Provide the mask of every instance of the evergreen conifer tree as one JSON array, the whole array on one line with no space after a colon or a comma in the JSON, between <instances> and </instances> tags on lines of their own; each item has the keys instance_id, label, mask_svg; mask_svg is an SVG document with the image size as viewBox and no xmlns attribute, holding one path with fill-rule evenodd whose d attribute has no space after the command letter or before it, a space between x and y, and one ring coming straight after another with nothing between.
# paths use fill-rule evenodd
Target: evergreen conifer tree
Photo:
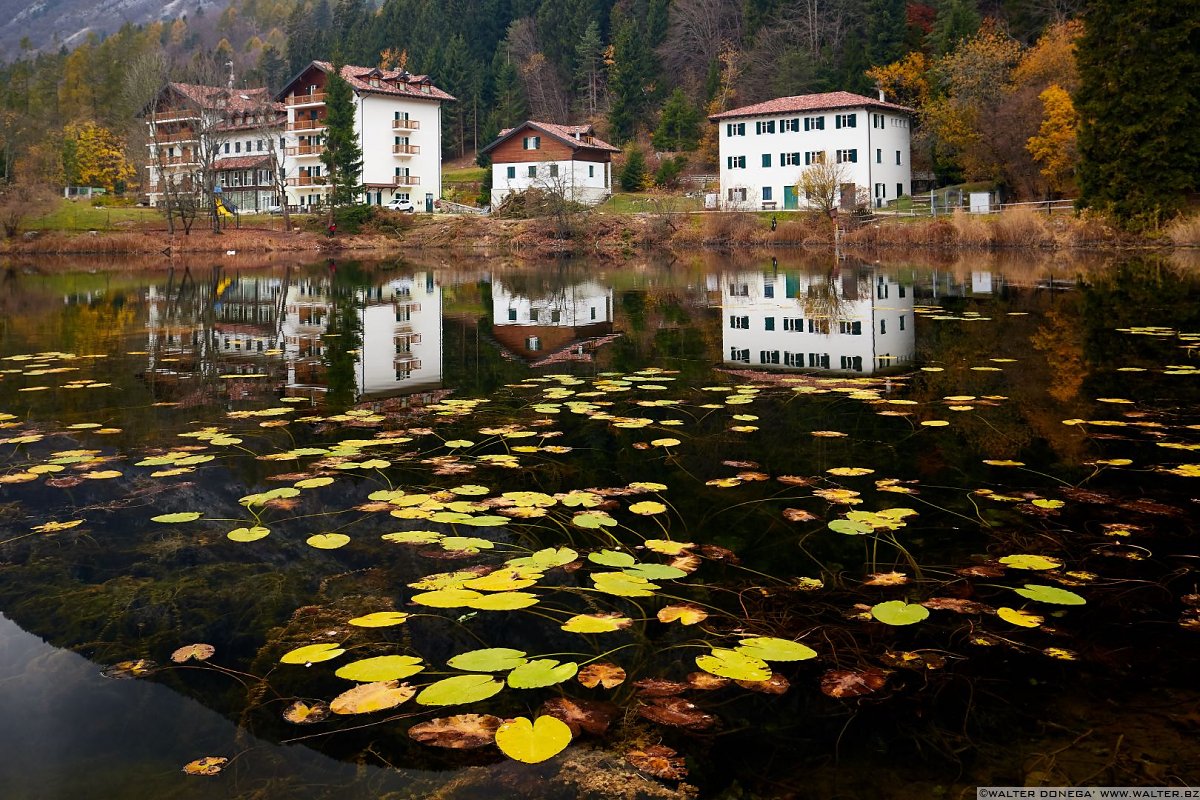
<instances>
[{"instance_id":1,"label":"evergreen conifer tree","mask_svg":"<svg viewBox=\"0 0 1200 800\"><path fill-rule=\"evenodd\" d=\"M656 149L669 151L682 150L695 150L699 139L701 117L699 109L692 105L681 88L677 88L669 97L663 107L659 125L653 135L653 142Z\"/></svg>"},{"instance_id":2,"label":"evergreen conifer tree","mask_svg":"<svg viewBox=\"0 0 1200 800\"><path fill-rule=\"evenodd\" d=\"M326 104L327 114L325 136L325 148L320 157L325 167L330 185L330 219L334 207L354 204L363 189L360 181L362 165L362 154L354 124L355 115L352 88L341 76L342 61L340 52L335 52L326 85Z\"/></svg>"},{"instance_id":3,"label":"evergreen conifer tree","mask_svg":"<svg viewBox=\"0 0 1200 800\"><path fill-rule=\"evenodd\" d=\"M1195 119L1200 103L1200 22L1195 3L1176 0L1141 0L1135 4L1116 0L1092 0L1085 16L1085 29L1077 50L1081 84L1075 102L1082 121L1079 136L1081 204L1112 212L1123 224L1133 228L1151 226L1182 209L1187 193L1197 191L1200 166L1200 132Z\"/></svg>"},{"instance_id":4,"label":"evergreen conifer tree","mask_svg":"<svg viewBox=\"0 0 1200 800\"><path fill-rule=\"evenodd\" d=\"M628 192L634 192L641 191L646 185L646 164L644 155L639 147L631 147L626 152L626 162L620 174L619 179L622 190Z\"/></svg>"}]
</instances>

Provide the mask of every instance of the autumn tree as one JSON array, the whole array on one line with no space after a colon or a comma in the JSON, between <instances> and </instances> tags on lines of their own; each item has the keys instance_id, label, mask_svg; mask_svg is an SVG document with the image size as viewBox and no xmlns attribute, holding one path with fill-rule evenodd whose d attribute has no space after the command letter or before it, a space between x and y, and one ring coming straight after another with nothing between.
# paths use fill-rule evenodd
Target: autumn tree
<instances>
[{"instance_id":1,"label":"autumn tree","mask_svg":"<svg viewBox=\"0 0 1200 800\"><path fill-rule=\"evenodd\" d=\"M1119 0L1092 0L1084 17L1085 30L1079 45L1080 88L1076 99L1081 121L1079 136L1081 205L1111 212L1120 222L1132 228L1151 227L1182 209L1188 193L1197 191L1200 169L1200 128L1196 124L1196 112L1200 105L1200 20L1195 3L1176 0L1145 0L1133 4Z\"/></svg>"},{"instance_id":2,"label":"autumn tree","mask_svg":"<svg viewBox=\"0 0 1200 800\"><path fill-rule=\"evenodd\" d=\"M1067 91L1053 83L1038 96L1046 110L1037 133L1027 141L1028 152L1039 165L1050 191L1060 194L1071 192L1075 185L1074 175L1077 162L1077 135L1079 124L1079 116Z\"/></svg>"},{"instance_id":3,"label":"autumn tree","mask_svg":"<svg viewBox=\"0 0 1200 800\"><path fill-rule=\"evenodd\" d=\"M797 196L805 198L809 207L829 216L833 215L840 202L842 186L847 182L847 173L844 165L823 159L810 165L803 170L795 188Z\"/></svg>"},{"instance_id":4,"label":"autumn tree","mask_svg":"<svg viewBox=\"0 0 1200 800\"><path fill-rule=\"evenodd\" d=\"M68 125L64 132L64 156L64 168L68 181L79 185L102 187L111 193L136 176L136 171L126 158L124 142L113 132L92 122Z\"/></svg>"}]
</instances>

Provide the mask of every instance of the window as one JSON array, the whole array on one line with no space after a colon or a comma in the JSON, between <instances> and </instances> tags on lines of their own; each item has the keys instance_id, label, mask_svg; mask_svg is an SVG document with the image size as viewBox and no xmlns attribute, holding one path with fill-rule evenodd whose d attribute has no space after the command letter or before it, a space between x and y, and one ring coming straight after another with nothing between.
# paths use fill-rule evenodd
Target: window
<instances>
[{"instance_id":1,"label":"window","mask_svg":"<svg viewBox=\"0 0 1200 800\"><path fill-rule=\"evenodd\" d=\"M235 153L241 153L241 142L239 141L240 142L235 142Z\"/></svg>"},{"instance_id":2,"label":"window","mask_svg":"<svg viewBox=\"0 0 1200 800\"><path fill-rule=\"evenodd\" d=\"M885 127L884 120L884 116L881 114L871 114L872 122L872 128L879 128L881 129Z\"/></svg>"},{"instance_id":3,"label":"window","mask_svg":"<svg viewBox=\"0 0 1200 800\"><path fill-rule=\"evenodd\" d=\"M876 183L874 186L874 196L878 199L882 199L885 195L885 184L881 183Z\"/></svg>"},{"instance_id":4,"label":"window","mask_svg":"<svg viewBox=\"0 0 1200 800\"><path fill-rule=\"evenodd\" d=\"M256 141L256 152L262 152L264 148L264 143L262 139Z\"/></svg>"},{"instance_id":5,"label":"window","mask_svg":"<svg viewBox=\"0 0 1200 800\"><path fill-rule=\"evenodd\" d=\"M883 278L880 278L877 283L877 299L887 299L889 296L889 285L885 282Z\"/></svg>"},{"instance_id":6,"label":"window","mask_svg":"<svg viewBox=\"0 0 1200 800\"><path fill-rule=\"evenodd\" d=\"M772 351L764 351L760 351L760 359L759 363L764 364L780 364L780 355L778 350Z\"/></svg>"},{"instance_id":7,"label":"window","mask_svg":"<svg viewBox=\"0 0 1200 800\"><path fill-rule=\"evenodd\" d=\"M766 317L764 320L764 331L775 331L775 317Z\"/></svg>"},{"instance_id":8,"label":"window","mask_svg":"<svg viewBox=\"0 0 1200 800\"><path fill-rule=\"evenodd\" d=\"M800 129L800 118L783 119L779 120L779 129L781 133L788 132L798 132Z\"/></svg>"},{"instance_id":9,"label":"window","mask_svg":"<svg viewBox=\"0 0 1200 800\"><path fill-rule=\"evenodd\" d=\"M551 323L559 323L561 320L561 310L551 310Z\"/></svg>"},{"instance_id":10,"label":"window","mask_svg":"<svg viewBox=\"0 0 1200 800\"><path fill-rule=\"evenodd\" d=\"M804 367L804 357L802 353L793 353L783 352L783 364L790 367Z\"/></svg>"},{"instance_id":11,"label":"window","mask_svg":"<svg viewBox=\"0 0 1200 800\"><path fill-rule=\"evenodd\" d=\"M552 179L558 177L559 171L559 164L551 164L549 168L549 174Z\"/></svg>"},{"instance_id":12,"label":"window","mask_svg":"<svg viewBox=\"0 0 1200 800\"><path fill-rule=\"evenodd\" d=\"M812 117L804 117L804 131L817 130L825 130L825 123L824 116L816 116Z\"/></svg>"},{"instance_id":13,"label":"window","mask_svg":"<svg viewBox=\"0 0 1200 800\"><path fill-rule=\"evenodd\" d=\"M773 284L767 283L764 284L763 297L769 299L774 298L774 290L775 288Z\"/></svg>"},{"instance_id":14,"label":"window","mask_svg":"<svg viewBox=\"0 0 1200 800\"><path fill-rule=\"evenodd\" d=\"M285 145L285 139L284 137L280 137L279 143L279 147L281 151L284 149Z\"/></svg>"},{"instance_id":15,"label":"window","mask_svg":"<svg viewBox=\"0 0 1200 800\"><path fill-rule=\"evenodd\" d=\"M805 165L818 164L824 164L826 159L825 151L810 151L805 153L804 162Z\"/></svg>"},{"instance_id":16,"label":"window","mask_svg":"<svg viewBox=\"0 0 1200 800\"><path fill-rule=\"evenodd\" d=\"M835 129L848 128L852 128L856 127L856 114L850 113L852 114L841 114L835 115Z\"/></svg>"},{"instance_id":17,"label":"window","mask_svg":"<svg viewBox=\"0 0 1200 800\"><path fill-rule=\"evenodd\" d=\"M747 200L748 192L747 188L731 188L727 190L727 198L729 202L744 202Z\"/></svg>"},{"instance_id":18,"label":"window","mask_svg":"<svg viewBox=\"0 0 1200 800\"><path fill-rule=\"evenodd\" d=\"M880 335L886 335L886 320L881 318L880 323Z\"/></svg>"},{"instance_id":19,"label":"window","mask_svg":"<svg viewBox=\"0 0 1200 800\"><path fill-rule=\"evenodd\" d=\"M840 365L842 370L849 370L862 371L862 357L856 357L842 356L840 359Z\"/></svg>"},{"instance_id":20,"label":"window","mask_svg":"<svg viewBox=\"0 0 1200 800\"><path fill-rule=\"evenodd\" d=\"M730 327L733 329L749 329L749 316L744 316L730 315Z\"/></svg>"},{"instance_id":21,"label":"window","mask_svg":"<svg viewBox=\"0 0 1200 800\"><path fill-rule=\"evenodd\" d=\"M882 161L882 151L879 147L876 150L876 163L881 165Z\"/></svg>"},{"instance_id":22,"label":"window","mask_svg":"<svg viewBox=\"0 0 1200 800\"><path fill-rule=\"evenodd\" d=\"M748 284L730 284L729 291L729 295L737 297L748 297Z\"/></svg>"},{"instance_id":23,"label":"window","mask_svg":"<svg viewBox=\"0 0 1200 800\"><path fill-rule=\"evenodd\" d=\"M517 310L514 308L510 308L508 311L508 321L517 321Z\"/></svg>"},{"instance_id":24,"label":"window","mask_svg":"<svg viewBox=\"0 0 1200 800\"><path fill-rule=\"evenodd\" d=\"M902 156L901 151L897 150L895 153L895 161L896 165L902 165Z\"/></svg>"},{"instance_id":25,"label":"window","mask_svg":"<svg viewBox=\"0 0 1200 800\"><path fill-rule=\"evenodd\" d=\"M839 321L839 331L841 334L854 335L861 335L862 331L861 321Z\"/></svg>"},{"instance_id":26,"label":"window","mask_svg":"<svg viewBox=\"0 0 1200 800\"><path fill-rule=\"evenodd\" d=\"M800 161L800 152L795 152L793 153L780 153L780 166L786 166L799 165Z\"/></svg>"},{"instance_id":27,"label":"window","mask_svg":"<svg viewBox=\"0 0 1200 800\"><path fill-rule=\"evenodd\" d=\"M537 336L531 336L526 338L526 349L530 351L536 351L540 350L540 338Z\"/></svg>"},{"instance_id":28,"label":"window","mask_svg":"<svg viewBox=\"0 0 1200 800\"><path fill-rule=\"evenodd\" d=\"M230 145L227 141L225 144L224 142L224 152L225 154L229 154L230 150Z\"/></svg>"},{"instance_id":29,"label":"window","mask_svg":"<svg viewBox=\"0 0 1200 800\"><path fill-rule=\"evenodd\" d=\"M827 335L830 333L830 319L819 319L821 320L808 319L808 333L819 333Z\"/></svg>"},{"instance_id":30,"label":"window","mask_svg":"<svg viewBox=\"0 0 1200 800\"><path fill-rule=\"evenodd\" d=\"M594 173L595 169L594 165L589 165L588 168L588 177L590 178L594 178Z\"/></svg>"},{"instance_id":31,"label":"window","mask_svg":"<svg viewBox=\"0 0 1200 800\"><path fill-rule=\"evenodd\" d=\"M727 169L746 169L746 156L727 156Z\"/></svg>"},{"instance_id":32,"label":"window","mask_svg":"<svg viewBox=\"0 0 1200 800\"><path fill-rule=\"evenodd\" d=\"M803 332L803 326L804 320L801 318L783 318L783 330L788 331Z\"/></svg>"},{"instance_id":33,"label":"window","mask_svg":"<svg viewBox=\"0 0 1200 800\"><path fill-rule=\"evenodd\" d=\"M593 308L590 308L590 319L592 320L596 320L597 316L597 311L595 307L591 307Z\"/></svg>"},{"instance_id":34,"label":"window","mask_svg":"<svg viewBox=\"0 0 1200 800\"><path fill-rule=\"evenodd\" d=\"M727 137L738 136L746 136L746 127L745 123L729 123L727 126Z\"/></svg>"},{"instance_id":35,"label":"window","mask_svg":"<svg viewBox=\"0 0 1200 800\"><path fill-rule=\"evenodd\" d=\"M509 166L506 171L506 175L508 179L515 179L516 171L516 166Z\"/></svg>"},{"instance_id":36,"label":"window","mask_svg":"<svg viewBox=\"0 0 1200 800\"><path fill-rule=\"evenodd\" d=\"M773 194L772 187L766 186L768 187L762 187L761 192L762 200L767 201L773 201Z\"/></svg>"},{"instance_id":37,"label":"window","mask_svg":"<svg viewBox=\"0 0 1200 800\"><path fill-rule=\"evenodd\" d=\"M857 163L857 149L844 149L836 151L837 163Z\"/></svg>"},{"instance_id":38,"label":"window","mask_svg":"<svg viewBox=\"0 0 1200 800\"><path fill-rule=\"evenodd\" d=\"M527 177L532 178L536 178L537 170L536 165L530 165L527 169Z\"/></svg>"},{"instance_id":39,"label":"window","mask_svg":"<svg viewBox=\"0 0 1200 800\"><path fill-rule=\"evenodd\" d=\"M899 315L899 330L904 331L905 329L905 315Z\"/></svg>"},{"instance_id":40,"label":"window","mask_svg":"<svg viewBox=\"0 0 1200 800\"><path fill-rule=\"evenodd\" d=\"M898 198L904 196L903 183L896 183L896 194Z\"/></svg>"},{"instance_id":41,"label":"window","mask_svg":"<svg viewBox=\"0 0 1200 800\"><path fill-rule=\"evenodd\" d=\"M771 167L771 155L764 153L761 157L761 166L765 168Z\"/></svg>"},{"instance_id":42,"label":"window","mask_svg":"<svg viewBox=\"0 0 1200 800\"><path fill-rule=\"evenodd\" d=\"M539 309L535 308L531 308L529 317L531 321L535 322L538 321L539 315Z\"/></svg>"},{"instance_id":43,"label":"window","mask_svg":"<svg viewBox=\"0 0 1200 800\"><path fill-rule=\"evenodd\" d=\"M730 361L740 361L744 363L749 363L749 349L743 349L731 348L730 355Z\"/></svg>"},{"instance_id":44,"label":"window","mask_svg":"<svg viewBox=\"0 0 1200 800\"><path fill-rule=\"evenodd\" d=\"M760 135L763 134L775 134L775 120L761 120L756 122L756 133Z\"/></svg>"},{"instance_id":45,"label":"window","mask_svg":"<svg viewBox=\"0 0 1200 800\"><path fill-rule=\"evenodd\" d=\"M523 149L528 150L535 150L540 149L540 136L523 137Z\"/></svg>"}]
</instances>

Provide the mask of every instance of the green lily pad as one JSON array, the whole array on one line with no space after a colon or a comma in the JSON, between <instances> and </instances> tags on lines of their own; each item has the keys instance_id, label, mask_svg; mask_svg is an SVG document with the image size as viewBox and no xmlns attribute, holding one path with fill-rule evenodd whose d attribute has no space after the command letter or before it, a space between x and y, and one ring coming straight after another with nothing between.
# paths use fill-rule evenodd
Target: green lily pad
<instances>
[{"instance_id":1,"label":"green lily pad","mask_svg":"<svg viewBox=\"0 0 1200 800\"><path fill-rule=\"evenodd\" d=\"M471 608L492 611L501 611L516 610L529 607L536 604L539 598L535 595L527 592L511 591L485 595L471 600L466 605Z\"/></svg>"},{"instance_id":2,"label":"green lily pad","mask_svg":"<svg viewBox=\"0 0 1200 800\"><path fill-rule=\"evenodd\" d=\"M547 548L536 552L529 556L512 559L506 563L511 566L529 566L547 569L568 564L578 559L578 553L570 548Z\"/></svg>"},{"instance_id":3,"label":"green lily pad","mask_svg":"<svg viewBox=\"0 0 1200 800\"><path fill-rule=\"evenodd\" d=\"M182 523L194 521L198 519L203 515L199 512L178 512L152 517L150 520L161 523Z\"/></svg>"},{"instance_id":4,"label":"green lily pad","mask_svg":"<svg viewBox=\"0 0 1200 800\"><path fill-rule=\"evenodd\" d=\"M830 530L847 535L863 535L873 532L874 528L867 523L848 519L837 519L829 522L827 526Z\"/></svg>"},{"instance_id":5,"label":"green lily pad","mask_svg":"<svg viewBox=\"0 0 1200 800\"><path fill-rule=\"evenodd\" d=\"M688 573L677 568L662 564L642 563L624 570L625 574L650 580L672 580L687 577Z\"/></svg>"},{"instance_id":6,"label":"green lily pad","mask_svg":"<svg viewBox=\"0 0 1200 800\"><path fill-rule=\"evenodd\" d=\"M252 527L241 527L228 532L226 535L230 540L238 542L251 542L266 537L270 532L268 528L261 526L254 526Z\"/></svg>"},{"instance_id":7,"label":"green lily pad","mask_svg":"<svg viewBox=\"0 0 1200 800\"><path fill-rule=\"evenodd\" d=\"M597 529L603 527L609 527L614 526L618 523L612 517L602 512L586 512L575 515L572 519L572 523L577 527L588 529Z\"/></svg>"},{"instance_id":8,"label":"green lily pad","mask_svg":"<svg viewBox=\"0 0 1200 800\"><path fill-rule=\"evenodd\" d=\"M553 659L535 659L517 667L510 672L507 681L511 688L525 689L540 688L561 683L573 677L578 670L578 665L573 662L561 663Z\"/></svg>"},{"instance_id":9,"label":"green lily pad","mask_svg":"<svg viewBox=\"0 0 1200 800\"><path fill-rule=\"evenodd\" d=\"M427 687L417 695L416 702L421 705L434 706L465 704L480 701L491 697L503 690L505 684L487 675L460 675L443 679Z\"/></svg>"},{"instance_id":10,"label":"green lily pad","mask_svg":"<svg viewBox=\"0 0 1200 800\"><path fill-rule=\"evenodd\" d=\"M765 661L746 652L731 649L713 648L710 654L698 656L695 661L699 668L711 674L735 680L758 681L768 680L773 673L769 666Z\"/></svg>"},{"instance_id":11,"label":"green lily pad","mask_svg":"<svg viewBox=\"0 0 1200 800\"><path fill-rule=\"evenodd\" d=\"M592 576L596 589L602 592L623 597L649 597L660 587L643 578L622 572L606 572L602 573L594 573Z\"/></svg>"},{"instance_id":12,"label":"green lily pad","mask_svg":"<svg viewBox=\"0 0 1200 800\"><path fill-rule=\"evenodd\" d=\"M411 656L388 655L359 660L342 666L334 673L339 677L365 683L403 679L425 670L420 658Z\"/></svg>"},{"instance_id":13,"label":"green lily pad","mask_svg":"<svg viewBox=\"0 0 1200 800\"><path fill-rule=\"evenodd\" d=\"M430 531L403 531L385 534L380 537L384 540L404 544L429 544L439 542L444 538L443 534Z\"/></svg>"},{"instance_id":14,"label":"green lily pad","mask_svg":"<svg viewBox=\"0 0 1200 800\"><path fill-rule=\"evenodd\" d=\"M1085 605L1086 599L1075 593L1060 588L1042 585L1025 584L1023 589L1013 589L1018 594L1030 600L1052 604L1067 605Z\"/></svg>"},{"instance_id":15,"label":"green lily pad","mask_svg":"<svg viewBox=\"0 0 1200 800\"><path fill-rule=\"evenodd\" d=\"M1003 557L999 559L1000 563L1013 568L1039 571L1055 569L1062 566L1062 561L1056 558L1038 555L1026 554L1017 554Z\"/></svg>"},{"instance_id":16,"label":"green lily pad","mask_svg":"<svg viewBox=\"0 0 1200 800\"><path fill-rule=\"evenodd\" d=\"M914 624L928 618L929 610L920 604L909 604L901 600L895 600L877 604L871 608L871 614L875 619L888 625L899 626Z\"/></svg>"},{"instance_id":17,"label":"green lily pad","mask_svg":"<svg viewBox=\"0 0 1200 800\"><path fill-rule=\"evenodd\" d=\"M588 560L594 563L604 566L619 568L632 567L637 563L635 558L629 554L617 551L607 550L602 550L588 554Z\"/></svg>"},{"instance_id":18,"label":"green lily pad","mask_svg":"<svg viewBox=\"0 0 1200 800\"><path fill-rule=\"evenodd\" d=\"M509 648L487 648L462 653L451 658L446 662L449 666L458 669L476 672L494 672L511 670L527 662L525 652Z\"/></svg>"},{"instance_id":19,"label":"green lily pad","mask_svg":"<svg viewBox=\"0 0 1200 800\"><path fill-rule=\"evenodd\" d=\"M342 547L350 542L350 537L344 534L332 532L312 535L306 539L306 543L314 548L330 550Z\"/></svg>"},{"instance_id":20,"label":"green lily pad","mask_svg":"<svg viewBox=\"0 0 1200 800\"><path fill-rule=\"evenodd\" d=\"M417 594L412 596L411 601L418 604L438 608L456 608L467 607L470 603L483 597L482 593L472 590L457 588L446 588Z\"/></svg>"},{"instance_id":21,"label":"green lily pad","mask_svg":"<svg viewBox=\"0 0 1200 800\"><path fill-rule=\"evenodd\" d=\"M741 640L735 651L766 661L798 661L807 660L817 657L817 652L806 645L789 640L772 637L752 637Z\"/></svg>"},{"instance_id":22,"label":"green lily pad","mask_svg":"<svg viewBox=\"0 0 1200 800\"><path fill-rule=\"evenodd\" d=\"M538 763L553 757L566 748L572 737L569 725L554 717L544 715L531 722L528 718L519 717L500 726L495 732L495 742L498 748L509 757L524 763Z\"/></svg>"}]
</instances>

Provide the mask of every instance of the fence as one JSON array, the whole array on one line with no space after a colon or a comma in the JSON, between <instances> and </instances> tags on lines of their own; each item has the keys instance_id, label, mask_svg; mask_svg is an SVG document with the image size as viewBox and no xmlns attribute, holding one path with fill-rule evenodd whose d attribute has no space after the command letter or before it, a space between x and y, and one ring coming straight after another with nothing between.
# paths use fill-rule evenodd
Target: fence
<instances>
[{"instance_id":1,"label":"fence","mask_svg":"<svg viewBox=\"0 0 1200 800\"><path fill-rule=\"evenodd\" d=\"M1076 200L1072 199L1046 200L1014 203L998 203L990 195L984 211L967 193L947 193L941 196L928 194L912 196L909 210L887 209L885 213L892 216L931 216L948 215L959 209L973 213L1000 213L1009 209L1026 208L1051 215L1055 213L1074 213Z\"/></svg>"}]
</instances>

